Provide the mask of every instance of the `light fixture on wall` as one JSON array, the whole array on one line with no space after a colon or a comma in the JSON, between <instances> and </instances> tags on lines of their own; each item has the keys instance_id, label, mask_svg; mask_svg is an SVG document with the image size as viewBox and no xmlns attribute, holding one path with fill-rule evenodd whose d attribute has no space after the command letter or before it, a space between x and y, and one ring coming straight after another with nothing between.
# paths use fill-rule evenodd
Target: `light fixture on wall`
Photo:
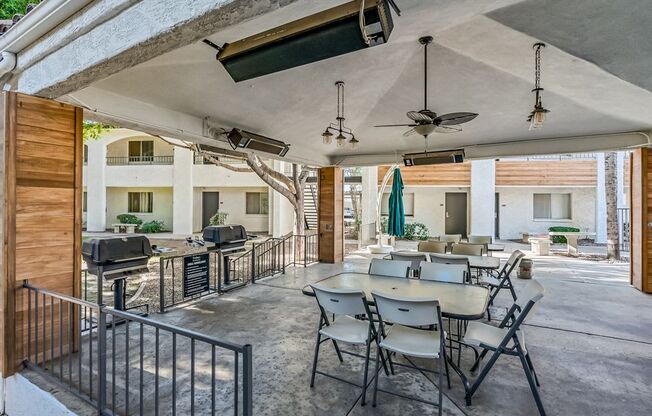
<instances>
[{"instance_id":1,"label":"light fixture on wall","mask_svg":"<svg viewBox=\"0 0 652 416\"><path fill-rule=\"evenodd\" d=\"M541 50L547 46L543 43L534 43L533 48L535 51L535 88L531 90L535 93L535 103L533 111L528 116L527 120L530 124L529 129L531 130L540 127L544 122L546 117L546 113L550 112L549 110L544 108L542 104L541 93L543 90L540 85Z\"/></svg>"},{"instance_id":2,"label":"light fixture on wall","mask_svg":"<svg viewBox=\"0 0 652 416\"><path fill-rule=\"evenodd\" d=\"M347 138L352 150L353 149L357 149L359 142L355 137L352 130L343 125L345 119L344 114L344 81L337 81L335 84L337 88L337 112L336 123L329 123L322 135L323 143L328 145L332 143L334 133L337 133L336 140L337 147L342 148L347 144Z\"/></svg>"}]
</instances>

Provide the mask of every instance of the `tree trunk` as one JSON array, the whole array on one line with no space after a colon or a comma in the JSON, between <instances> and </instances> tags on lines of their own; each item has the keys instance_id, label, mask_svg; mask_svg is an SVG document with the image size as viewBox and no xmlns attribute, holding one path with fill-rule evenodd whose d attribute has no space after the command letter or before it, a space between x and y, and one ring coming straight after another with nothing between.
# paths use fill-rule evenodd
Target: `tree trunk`
<instances>
[{"instance_id":1,"label":"tree trunk","mask_svg":"<svg viewBox=\"0 0 652 416\"><path fill-rule=\"evenodd\" d=\"M619 236L617 210L617 181L616 162L617 156L616 152L609 152L605 154L605 189L606 211L607 247L607 258L611 260L615 260L620 258L619 243Z\"/></svg>"}]
</instances>

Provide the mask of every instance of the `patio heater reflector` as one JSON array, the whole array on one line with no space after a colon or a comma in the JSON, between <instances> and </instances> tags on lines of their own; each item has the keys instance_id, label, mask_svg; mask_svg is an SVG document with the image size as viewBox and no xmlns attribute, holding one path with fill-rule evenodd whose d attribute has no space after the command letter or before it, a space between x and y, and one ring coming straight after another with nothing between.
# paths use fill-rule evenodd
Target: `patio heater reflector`
<instances>
[{"instance_id":1,"label":"patio heater reflector","mask_svg":"<svg viewBox=\"0 0 652 416\"><path fill-rule=\"evenodd\" d=\"M404 164L406 167L415 166L440 164L457 163L462 163L464 160L464 150L452 150L450 151L422 152L407 154L403 155Z\"/></svg>"},{"instance_id":2,"label":"patio heater reflector","mask_svg":"<svg viewBox=\"0 0 652 416\"><path fill-rule=\"evenodd\" d=\"M364 2L364 9L361 10L361 0L355 0L315 14L220 47L217 57L234 81L238 82L281 71L374 46L386 43L393 28L390 6L399 12L392 0L368 0ZM207 44L216 47L212 42L205 40Z\"/></svg>"},{"instance_id":3,"label":"patio heater reflector","mask_svg":"<svg viewBox=\"0 0 652 416\"><path fill-rule=\"evenodd\" d=\"M273 154L282 157L286 155L289 150L289 145L281 141L273 139L257 134L235 128L229 132L227 136L229 143L234 150L241 149L248 149L255 150L260 152Z\"/></svg>"}]
</instances>

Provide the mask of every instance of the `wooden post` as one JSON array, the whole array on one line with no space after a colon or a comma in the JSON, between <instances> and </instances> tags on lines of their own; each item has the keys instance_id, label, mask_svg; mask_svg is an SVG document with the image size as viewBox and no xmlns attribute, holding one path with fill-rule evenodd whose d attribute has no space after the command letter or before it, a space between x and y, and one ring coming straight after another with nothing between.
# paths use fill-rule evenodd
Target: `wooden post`
<instances>
[{"instance_id":1,"label":"wooden post","mask_svg":"<svg viewBox=\"0 0 652 416\"><path fill-rule=\"evenodd\" d=\"M0 368L3 377L11 376L26 357L27 345L27 297L22 285L28 279L31 285L79 297L81 285L82 170L83 160L82 109L55 101L5 91L2 98L4 109L4 128L0 137L3 153L1 160L3 207L1 227L4 244L2 259L0 310L1 342L2 354ZM58 304L55 303L54 323L59 324ZM67 310L63 318L67 326L69 318Z\"/></svg>"},{"instance_id":2,"label":"wooden post","mask_svg":"<svg viewBox=\"0 0 652 416\"><path fill-rule=\"evenodd\" d=\"M344 255L343 201L343 172L342 168L334 167L319 168L318 217L319 243L319 261L326 263L342 262Z\"/></svg>"},{"instance_id":3,"label":"wooden post","mask_svg":"<svg viewBox=\"0 0 652 416\"><path fill-rule=\"evenodd\" d=\"M648 212L652 209L652 181L647 180L652 171L652 159L649 155L649 149L641 148L634 151L631 156L630 169L630 264L630 281L633 286L646 293L652 293L652 277L648 263L652 255L652 233L649 232L651 219Z\"/></svg>"}]
</instances>

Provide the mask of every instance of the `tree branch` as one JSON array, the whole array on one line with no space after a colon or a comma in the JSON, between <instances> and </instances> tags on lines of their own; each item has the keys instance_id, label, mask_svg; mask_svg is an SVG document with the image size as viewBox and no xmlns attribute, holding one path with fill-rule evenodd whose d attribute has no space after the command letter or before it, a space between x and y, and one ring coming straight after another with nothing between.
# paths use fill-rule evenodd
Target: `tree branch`
<instances>
[{"instance_id":1,"label":"tree branch","mask_svg":"<svg viewBox=\"0 0 652 416\"><path fill-rule=\"evenodd\" d=\"M253 172L252 168L236 167L222 162L218 159L211 155L205 152L198 153L206 160L217 166L225 168L232 171L240 173L244 173Z\"/></svg>"},{"instance_id":2,"label":"tree branch","mask_svg":"<svg viewBox=\"0 0 652 416\"><path fill-rule=\"evenodd\" d=\"M259 159L257 155L251 155L255 162L255 163L259 165L262 170L274 179L279 182L286 186L292 193L297 193L293 181L285 175L272 169Z\"/></svg>"},{"instance_id":3,"label":"tree branch","mask_svg":"<svg viewBox=\"0 0 652 416\"><path fill-rule=\"evenodd\" d=\"M266 183L274 190L278 192L291 202L291 203L295 209L299 206L297 200L295 193L290 191L289 187L285 187L273 177L260 165L258 163L258 158L254 155L249 154L246 160L249 167ZM266 169L270 170L269 168Z\"/></svg>"}]
</instances>

